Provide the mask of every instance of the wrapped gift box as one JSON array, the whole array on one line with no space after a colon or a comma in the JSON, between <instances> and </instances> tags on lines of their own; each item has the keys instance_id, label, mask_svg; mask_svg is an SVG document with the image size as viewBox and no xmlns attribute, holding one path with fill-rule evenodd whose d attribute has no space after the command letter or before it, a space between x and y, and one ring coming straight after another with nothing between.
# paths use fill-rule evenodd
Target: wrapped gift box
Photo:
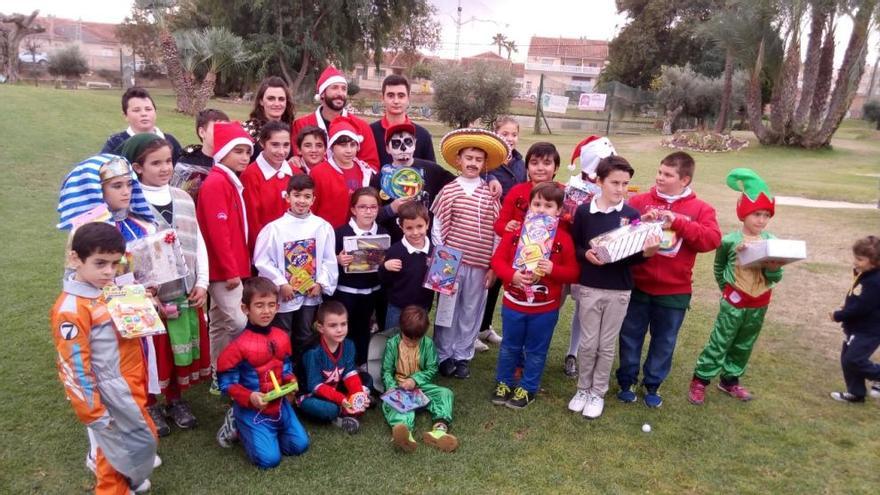
<instances>
[{"instance_id":1,"label":"wrapped gift box","mask_svg":"<svg viewBox=\"0 0 880 495\"><path fill-rule=\"evenodd\" d=\"M163 284L184 278L188 275L188 268L185 263L181 245L173 229L166 229L128 243L127 248L130 255L132 265L130 270L138 283L148 287L157 287Z\"/></svg>"},{"instance_id":2,"label":"wrapped gift box","mask_svg":"<svg viewBox=\"0 0 880 495\"><path fill-rule=\"evenodd\" d=\"M663 237L662 222L642 222L636 224L626 225L605 233L592 239L590 243L598 259L606 263L612 263L628 257L644 250L645 241L652 235Z\"/></svg>"},{"instance_id":3,"label":"wrapped gift box","mask_svg":"<svg viewBox=\"0 0 880 495\"><path fill-rule=\"evenodd\" d=\"M738 259L741 266L746 267L750 267L768 262L782 262L786 264L806 258L806 241L796 240L770 239L760 241L747 243L745 248L738 253Z\"/></svg>"}]
</instances>

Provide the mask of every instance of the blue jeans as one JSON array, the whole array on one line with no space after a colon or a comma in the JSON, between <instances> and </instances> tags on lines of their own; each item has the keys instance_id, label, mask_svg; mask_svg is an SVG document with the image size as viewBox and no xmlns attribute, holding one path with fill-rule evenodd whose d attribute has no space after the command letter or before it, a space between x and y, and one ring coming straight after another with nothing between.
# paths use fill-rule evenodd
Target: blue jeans
<instances>
[{"instance_id":1,"label":"blue jeans","mask_svg":"<svg viewBox=\"0 0 880 495\"><path fill-rule=\"evenodd\" d=\"M522 379L518 385L533 395L539 389L549 347L559 314L559 309L537 314L522 313L504 306L501 311L504 336L500 348L496 373L496 380L509 385L513 384L514 369L522 362L523 366ZM523 362L523 353L525 357Z\"/></svg>"},{"instance_id":2,"label":"blue jeans","mask_svg":"<svg viewBox=\"0 0 880 495\"><path fill-rule=\"evenodd\" d=\"M616 372L616 378L622 390L637 384L642 350L646 334L650 331L651 338L643 369L643 382L648 391L656 391L669 374L678 333L684 319L686 310L664 307L652 302L642 302L631 298L619 337L619 367Z\"/></svg>"}]
</instances>

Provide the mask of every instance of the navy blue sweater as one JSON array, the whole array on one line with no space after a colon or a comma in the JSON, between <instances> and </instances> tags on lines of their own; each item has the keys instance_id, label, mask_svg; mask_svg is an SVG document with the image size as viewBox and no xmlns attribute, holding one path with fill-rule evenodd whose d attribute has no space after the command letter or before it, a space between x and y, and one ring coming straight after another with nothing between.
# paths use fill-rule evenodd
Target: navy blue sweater
<instances>
[{"instance_id":1,"label":"navy blue sweater","mask_svg":"<svg viewBox=\"0 0 880 495\"><path fill-rule=\"evenodd\" d=\"M102 148L101 153L108 153L115 154L117 149L130 137L126 130L109 137ZM176 164L180 158L182 153L182 147L175 137L169 133L164 133L165 140L168 141L172 148L172 161Z\"/></svg>"},{"instance_id":2,"label":"navy blue sweater","mask_svg":"<svg viewBox=\"0 0 880 495\"><path fill-rule=\"evenodd\" d=\"M841 322L846 335L855 334L865 334L880 335L880 267L861 274L858 278L845 299L844 306L833 313L834 321Z\"/></svg>"},{"instance_id":3,"label":"navy blue sweater","mask_svg":"<svg viewBox=\"0 0 880 495\"><path fill-rule=\"evenodd\" d=\"M509 163L495 169L488 173L484 178L489 183L493 178L498 180L502 187L502 193L500 201L503 204L504 199L512 188L516 185L527 181L527 168L522 155L515 148L512 152L512 157Z\"/></svg>"},{"instance_id":4,"label":"navy blue sweater","mask_svg":"<svg viewBox=\"0 0 880 495\"><path fill-rule=\"evenodd\" d=\"M395 272L386 271L384 264L380 267L379 276L388 298L388 302L400 308L413 304L420 306L429 311L433 304L434 292L423 287L424 280L427 272L430 255L418 252L411 255L400 241L390 247L386 254L386 260L399 259L403 262L401 271Z\"/></svg>"},{"instance_id":5,"label":"navy blue sweater","mask_svg":"<svg viewBox=\"0 0 880 495\"><path fill-rule=\"evenodd\" d=\"M339 265L338 281L337 286L344 286L357 289L368 289L380 285L378 272L370 273L352 273L354 274L345 273L345 268ZM355 236L354 229L347 223L335 230L336 246L335 253L338 254L343 250L343 236ZM379 225L377 231L377 235L385 234L389 233Z\"/></svg>"},{"instance_id":6,"label":"navy blue sweater","mask_svg":"<svg viewBox=\"0 0 880 495\"><path fill-rule=\"evenodd\" d=\"M630 268L631 265L643 262L645 258L639 253L616 262L602 265L595 265L586 260L585 254L590 248L589 240L639 218L640 216L637 210L625 204L620 212L613 210L609 213L590 213L590 203L580 205L576 211L571 232L575 247L577 259L581 268L579 284L595 288L613 290L632 290L634 284Z\"/></svg>"}]
</instances>

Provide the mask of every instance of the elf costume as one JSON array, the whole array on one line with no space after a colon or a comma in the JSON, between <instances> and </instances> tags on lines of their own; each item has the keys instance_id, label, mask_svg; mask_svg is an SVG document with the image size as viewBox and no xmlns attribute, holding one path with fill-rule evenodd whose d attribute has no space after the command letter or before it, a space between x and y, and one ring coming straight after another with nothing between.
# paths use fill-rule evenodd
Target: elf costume
<instances>
[{"instance_id":1,"label":"elf costume","mask_svg":"<svg viewBox=\"0 0 880 495\"><path fill-rule=\"evenodd\" d=\"M725 235L716 253L714 265L715 278L722 292L719 311L710 338L697 360L689 398L692 403L698 404L702 403L704 388L714 376L721 375L720 389L741 400L748 400L752 397L745 388L739 386L738 380L744 373L755 342L760 332L771 296L773 286L781 280L782 268L768 269L760 266L745 268L737 263L737 248L740 244L775 238L772 234L762 230L759 236L749 236L741 229ZM749 214L762 210L768 211L772 218L775 211L775 200L766 184L752 169L739 168L731 171L726 178L728 186L743 193L737 204L737 216L742 222Z\"/></svg>"},{"instance_id":2,"label":"elf costume","mask_svg":"<svg viewBox=\"0 0 880 495\"><path fill-rule=\"evenodd\" d=\"M407 378L412 379L416 385L431 401L424 407L431 415L434 424L432 432L425 432L423 436L424 442L446 452L457 449L458 442L456 438L446 432L448 425L452 420L453 393L450 389L432 383L437 374L438 368L437 354L432 340L426 336L420 339L417 347L410 347L398 333L387 341L382 366L382 380L387 391L395 388ZM395 443L405 450L410 451L416 446L411 433L414 429L415 411L399 412L388 404L383 402L382 410L386 420L392 428ZM406 431L400 430L400 426L406 427Z\"/></svg>"}]
</instances>

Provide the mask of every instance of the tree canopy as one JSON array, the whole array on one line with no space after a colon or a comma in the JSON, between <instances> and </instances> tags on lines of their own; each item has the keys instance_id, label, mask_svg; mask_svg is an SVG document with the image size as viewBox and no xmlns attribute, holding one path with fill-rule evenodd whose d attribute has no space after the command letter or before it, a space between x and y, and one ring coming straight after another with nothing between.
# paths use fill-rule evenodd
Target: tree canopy
<instances>
[{"instance_id":1,"label":"tree canopy","mask_svg":"<svg viewBox=\"0 0 880 495\"><path fill-rule=\"evenodd\" d=\"M434 70L434 109L439 120L453 127L467 127L473 122L479 120L488 125L495 121L498 116L507 112L515 92L514 78L508 70L484 63L465 66L458 64L446 66L439 70Z\"/></svg>"}]
</instances>

